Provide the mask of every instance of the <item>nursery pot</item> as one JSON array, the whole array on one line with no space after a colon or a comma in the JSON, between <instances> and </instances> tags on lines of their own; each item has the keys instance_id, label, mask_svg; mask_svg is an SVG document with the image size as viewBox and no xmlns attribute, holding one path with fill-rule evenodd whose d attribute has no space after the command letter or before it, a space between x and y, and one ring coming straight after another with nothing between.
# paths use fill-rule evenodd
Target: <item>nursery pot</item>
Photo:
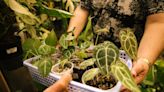
<instances>
[{"instance_id":1,"label":"nursery pot","mask_svg":"<svg viewBox=\"0 0 164 92\"><path fill-rule=\"evenodd\" d=\"M74 65L72 62L67 62L66 64L65 62L64 69L63 70L59 72L58 70L61 68L60 63L58 63L52 66L51 71L52 73L57 75L61 76L66 73L69 72L69 73L73 73L73 69ZM67 68L68 69L65 68L66 66Z\"/></svg>"},{"instance_id":2,"label":"nursery pot","mask_svg":"<svg viewBox=\"0 0 164 92\"><path fill-rule=\"evenodd\" d=\"M119 58L122 59L123 63L124 61L125 63L128 67L131 71L132 66L132 62L129 56L127 54L126 55L124 51L120 50L120 53ZM98 92L119 92L121 88L121 84L122 85L120 81L118 81L112 88L105 90L102 89L102 90ZM92 85L92 87L93 87L93 86Z\"/></svg>"},{"instance_id":3,"label":"nursery pot","mask_svg":"<svg viewBox=\"0 0 164 92\"><path fill-rule=\"evenodd\" d=\"M81 80L83 73L87 70L92 68L94 66L89 66L85 69L81 69L77 66L74 66L73 71L73 80L76 81L81 82Z\"/></svg>"}]
</instances>

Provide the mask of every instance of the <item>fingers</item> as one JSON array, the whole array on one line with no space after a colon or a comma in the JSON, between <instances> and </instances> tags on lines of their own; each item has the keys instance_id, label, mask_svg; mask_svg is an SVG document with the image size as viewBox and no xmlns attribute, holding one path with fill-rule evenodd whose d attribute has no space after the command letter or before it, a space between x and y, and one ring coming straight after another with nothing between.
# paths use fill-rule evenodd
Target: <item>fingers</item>
<instances>
[{"instance_id":1,"label":"fingers","mask_svg":"<svg viewBox=\"0 0 164 92\"><path fill-rule=\"evenodd\" d=\"M141 65L138 64L140 63L135 63L131 71L134 78L135 77L139 74L139 73L143 71L143 69Z\"/></svg>"},{"instance_id":2,"label":"fingers","mask_svg":"<svg viewBox=\"0 0 164 92\"><path fill-rule=\"evenodd\" d=\"M122 85L121 88L121 92L132 92L126 88Z\"/></svg>"},{"instance_id":3,"label":"fingers","mask_svg":"<svg viewBox=\"0 0 164 92\"><path fill-rule=\"evenodd\" d=\"M132 71L131 71L136 83L138 84L139 83L144 79L147 73L149 68L148 65L141 61L137 61L134 65L132 69Z\"/></svg>"},{"instance_id":4,"label":"fingers","mask_svg":"<svg viewBox=\"0 0 164 92\"><path fill-rule=\"evenodd\" d=\"M44 91L45 92L62 92L66 91L70 81L72 80L72 76L71 73L68 72L66 73L56 82Z\"/></svg>"},{"instance_id":5,"label":"fingers","mask_svg":"<svg viewBox=\"0 0 164 92\"><path fill-rule=\"evenodd\" d=\"M72 79L72 77L71 73L68 72L64 74L61 78L61 80L67 83L69 83Z\"/></svg>"}]
</instances>

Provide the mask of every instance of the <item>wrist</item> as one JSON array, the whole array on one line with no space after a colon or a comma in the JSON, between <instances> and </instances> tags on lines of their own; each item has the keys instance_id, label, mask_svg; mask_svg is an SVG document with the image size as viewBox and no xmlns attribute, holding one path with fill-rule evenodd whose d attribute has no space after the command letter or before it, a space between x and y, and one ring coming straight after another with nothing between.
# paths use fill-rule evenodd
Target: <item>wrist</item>
<instances>
[{"instance_id":1,"label":"wrist","mask_svg":"<svg viewBox=\"0 0 164 92\"><path fill-rule=\"evenodd\" d=\"M148 65L149 69L152 65L151 62L146 58L140 57L136 60L139 61L140 61Z\"/></svg>"}]
</instances>

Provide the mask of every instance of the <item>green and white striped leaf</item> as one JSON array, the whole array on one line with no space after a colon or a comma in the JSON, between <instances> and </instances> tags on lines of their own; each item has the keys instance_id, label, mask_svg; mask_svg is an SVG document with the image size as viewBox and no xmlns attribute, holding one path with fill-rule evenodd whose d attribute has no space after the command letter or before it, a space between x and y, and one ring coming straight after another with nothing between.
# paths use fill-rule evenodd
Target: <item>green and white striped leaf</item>
<instances>
[{"instance_id":1,"label":"green and white striped leaf","mask_svg":"<svg viewBox=\"0 0 164 92\"><path fill-rule=\"evenodd\" d=\"M85 71L83 75L82 76L82 82L84 85L87 81L95 79L93 78L100 73L99 70L99 68L92 68L92 69Z\"/></svg>"},{"instance_id":2,"label":"green and white striped leaf","mask_svg":"<svg viewBox=\"0 0 164 92\"><path fill-rule=\"evenodd\" d=\"M94 50L94 57L96 60L96 64L100 70L103 75L108 75L106 76L110 75L110 66L112 62L116 62L119 56L119 50L112 42L106 41L105 42L97 45Z\"/></svg>"},{"instance_id":3,"label":"green and white striped leaf","mask_svg":"<svg viewBox=\"0 0 164 92\"><path fill-rule=\"evenodd\" d=\"M35 25L37 23L36 20L35 20L32 18L30 16L18 13L16 13L17 17L19 17L23 22L24 23L30 25Z\"/></svg>"},{"instance_id":4,"label":"green and white striped leaf","mask_svg":"<svg viewBox=\"0 0 164 92\"><path fill-rule=\"evenodd\" d=\"M67 40L66 39L67 35L65 34L64 34L60 37L59 42L59 44L65 49L69 48L68 47L68 43L69 44Z\"/></svg>"},{"instance_id":5,"label":"green and white striped leaf","mask_svg":"<svg viewBox=\"0 0 164 92\"><path fill-rule=\"evenodd\" d=\"M125 63L123 63L119 58L116 63L112 63L111 65L111 69L112 73L116 78L118 80L127 88L134 92L141 92L134 80L132 76L130 71Z\"/></svg>"},{"instance_id":6,"label":"green and white striped leaf","mask_svg":"<svg viewBox=\"0 0 164 92\"><path fill-rule=\"evenodd\" d=\"M75 9L75 7L72 1L73 0L67 0L66 7L65 8L67 11L68 9L70 13L73 13Z\"/></svg>"},{"instance_id":7,"label":"green and white striped leaf","mask_svg":"<svg viewBox=\"0 0 164 92\"><path fill-rule=\"evenodd\" d=\"M79 51L74 52L76 53L75 54L78 58L83 59L88 57L88 56L84 49L83 49Z\"/></svg>"},{"instance_id":8,"label":"green and white striped leaf","mask_svg":"<svg viewBox=\"0 0 164 92\"><path fill-rule=\"evenodd\" d=\"M122 47L125 51L131 58L135 60L137 56L137 52L138 46L136 38L133 32L132 33L132 29L128 28L125 28L121 30L119 34L119 37L121 44Z\"/></svg>"},{"instance_id":9,"label":"green and white striped leaf","mask_svg":"<svg viewBox=\"0 0 164 92\"><path fill-rule=\"evenodd\" d=\"M41 55L49 55L53 54L56 50L54 46L45 45L41 45L38 49L38 53Z\"/></svg>"},{"instance_id":10,"label":"green and white striped leaf","mask_svg":"<svg viewBox=\"0 0 164 92\"><path fill-rule=\"evenodd\" d=\"M37 62L39 62L38 67L38 69L41 75L44 77L48 76L49 72L50 73L52 65L52 63L51 59L46 57L47 58L43 58L39 61Z\"/></svg>"},{"instance_id":11,"label":"green and white striped leaf","mask_svg":"<svg viewBox=\"0 0 164 92\"><path fill-rule=\"evenodd\" d=\"M64 58L71 58L72 54L75 52L75 48L71 46L69 46L68 49L65 49L62 51Z\"/></svg>"},{"instance_id":12,"label":"green and white striped leaf","mask_svg":"<svg viewBox=\"0 0 164 92\"><path fill-rule=\"evenodd\" d=\"M85 69L89 66L94 65L94 64L96 60L95 58L90 58L92 59L88 59L84 61L82 63L81 62L79 66L80 68L81 69Z\"/></svg>"},{"instance_id":13,"label":"green and white striped leaf","mask_svg":"<svg viewBox=\"0 0 164 92\"><path fill-rule=\"evenodd\" d=\"M15 0L8 0L8 4L11 9L17 13L24 14L24 15L28 15L30 17L36 19L40 24L40 19L39 19L28 10L28 8L26 8L20 4Z\"/></svg>"}]
</instances>

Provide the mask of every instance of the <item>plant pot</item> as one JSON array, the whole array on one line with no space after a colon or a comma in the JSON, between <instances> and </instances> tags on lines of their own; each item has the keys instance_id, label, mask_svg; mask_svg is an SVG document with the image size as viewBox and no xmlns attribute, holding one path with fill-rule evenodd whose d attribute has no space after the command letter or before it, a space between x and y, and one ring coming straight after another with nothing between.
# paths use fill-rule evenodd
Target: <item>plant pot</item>
<instances>
[{"instance_id":1,"label":"plant pot","mask_svg":"<svg viewBox=\"0 0 164 92\"><path fill-rule=\"evenodd\" d=\"M77 66L74 66L73 71L73 80L79 82L81 82L81 79L84 72L92 68L93 68L93 66L89 66L85 69L81 69ZM94 66L95 66L95 65L94 64Z\"/></svg>"},{"instance_id":2,"label":"plant pot","mask_svg":"<svg viewBox=\"0 0 164 92\"><path fill-rule=\"evenodd\" d=\"M111 80L110 80L106 80L108 79L104 77L101 77L101 79L98 78L102 75L100 74L101 75L97 76L92 80L86 82L87 85L92 86L98 88L102 90L102 92L119 92L121 88L121 82L117 81L119 82L115 83L115 79L113 77L112 76L111 78ZM132 66L132 62L129 58L128 60L128 57L125 53L125 56L122 52L120 55L120 59L122 59L123 63L124 61L130 70L131 70ZM101 84L104 84L102 85L104 86L100 87L97 86ZM100 84L96 83L93 82L97 82L98 81L96 80L100 80L99 83ZM107 86L110 86L111 85L113 86L109 87L109 89L107 89ZM114 84L110 84L111 82ZM112 79L113 78L113 80L113 81L111 81L112 80ZM105 78L104 80L102 79ZM93 84L88 84L91 83Z\"/></svg>"},{"instance_id":3,"label":"plant pot","mask_svg":"<svg viewBox=\"0 0 164 92\"><path fill-rule=\"evenodd\" d=\"M61 69L61 65L62 64L58 63L52 66L51 71L52 73L57 75L61 76L65 73L68 72L73 73L73 69L74 65L72 62L68 62L64 65L64 69Z\"/></svg>"}]
</instances>

